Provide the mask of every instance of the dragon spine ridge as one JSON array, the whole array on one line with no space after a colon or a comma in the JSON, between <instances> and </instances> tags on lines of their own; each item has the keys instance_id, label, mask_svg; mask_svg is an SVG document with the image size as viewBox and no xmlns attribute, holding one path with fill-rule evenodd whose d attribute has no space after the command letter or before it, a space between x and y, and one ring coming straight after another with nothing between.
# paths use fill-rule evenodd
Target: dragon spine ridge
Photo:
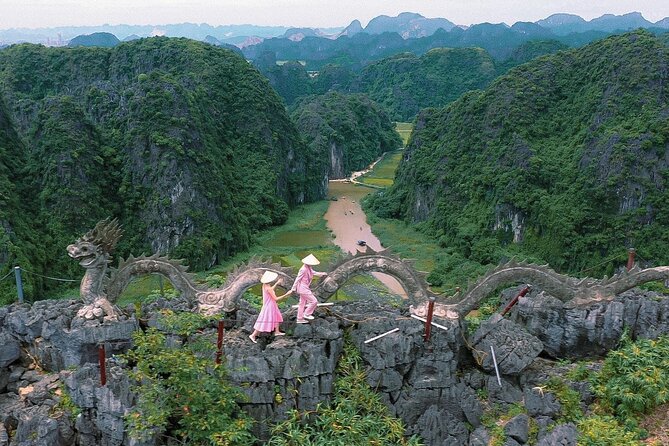
<instances>
[{"instance_id":1,"label":"dragon spine ridge","mask_svg":"<svg viewBox=\"0 0 669 446\"><path fill-rule=\"evenodd\" d=\"M425 278L427 273L415 270L412 260L403 259L387 250L377 251L367 246L365 251L338 256L327 275L314 289L314 294L322 300L328 300L351 276L371 272L382 272L397 278L409 295L409 303L422 302L415 313L424 313L427 300L439 300L434 315L446 317L449 311L461 316L476 308L480 302L501 285L522 282L533 284L562 301L568 306L589 304L612 299L617 294L649 281L669 278L669 266L642 269L636 266L630 270L600 280L589 278L578 279L557 273L547 265L539 265L511 260L494 268L469 287L465 293L459 293L447 299L440 299L438 294L431 292ZM118 266L107 271L110 255L122 233L117 220L104 219L67 249L68 254L86 268L86 274L82 280L81 295L85 303L102 302L101 306L109 314L110 302L115 302L134 276L156 273L165 276L187 298L197 300L201 311L211 314L222 311L228 312L236 310L238 300L246 290L257 283L266 270L274 271L283 279L285 288L295 279L292 270L277 263L253 257L245 264L237 266L228 275L222 287L214 289L198 288L183 262L157 254L121 259Z\"/></svg>"}]
</instances>

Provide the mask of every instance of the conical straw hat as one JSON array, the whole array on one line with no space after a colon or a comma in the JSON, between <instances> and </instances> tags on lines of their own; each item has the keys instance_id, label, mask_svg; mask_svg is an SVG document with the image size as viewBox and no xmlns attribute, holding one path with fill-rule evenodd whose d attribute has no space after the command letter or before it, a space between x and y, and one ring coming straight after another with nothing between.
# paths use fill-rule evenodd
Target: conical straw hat
<instances>
[{"instance_id":1,"label":"conical straw hat","mask_svg":"<svg viewBox=\"0 0 669 446\"><path fill-rule=\"evenodd\" d=\"M279 275L275 272L267 270L264 273L260 280L262 284L273 282L278 276Z\"/></svg>"},{"instance_id":2,"label":"conical straw hat","mask_svg":"<svg viewBox=\"0 0 669 446\"><path fill-rule=\"evenodd\" d=\"M313 254L309 254L309 255L302 259L302 263L312 266L314 266L320 264L320 262Z\"/></svg>"}]
</instances>

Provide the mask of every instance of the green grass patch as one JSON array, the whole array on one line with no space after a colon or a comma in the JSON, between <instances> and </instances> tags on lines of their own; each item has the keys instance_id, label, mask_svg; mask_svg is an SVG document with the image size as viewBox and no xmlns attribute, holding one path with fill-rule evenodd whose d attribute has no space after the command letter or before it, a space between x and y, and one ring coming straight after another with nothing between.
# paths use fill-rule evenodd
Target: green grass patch
<instances>
[{"instance_id":1,"label":"green grass patch","mask_svg":"<svg viewBox=\"0 0 669 446\"><path fill-rule=\"evenodd\" d=\"M131 281L121 295L116 303L118 306L123 307L136 302L145 301L150 297L157 298L164 294L167 296L171 296L173 289L171 282L167 279L157 274L151 274L138 277ZM162 294L161 291L161 282L162 284Z\"/></svg>"},{"instance_id":2,"label":"green grass patch","mask_svg":"<svg viewBox=\"0 0 669 446\"><path fill-rule=\"evenodd\" d=\"M464 291L470 283L486 271L486 267L451 253L439 246L437 241L431 236L420 231L417 227L396 219L383 219L376 216L369 208L365 206L369 224L381 243L403 259L414 259L416 270L430 273L426 279L432 286L433 291L451 294L455 293L455 288L459 287Z\"/></svg>"},{"instance_id":3,"label":"green grass patch","mask_svg":"<svg viewBox=\"0 0 669 446\"><path fill-rule=\"evenodd\" d=\"M649 291L653 291L659 294L665 295L669 295L669 287L665 286L665 281L654 281L652 282L648 282L640 285L639 288Z\"/></svg>"},{"instance_id":4,"label":"green grass patch","mask_svg":"<svg viewBox=\"0 0 669 446\"><path fill-rule=\"evenodd\" d=\"M395 124L395 128L397 132L400 136L403 142L404 147L406 147L414 128L414 123L396 122Z\"/></svg>"},{"instance_id":5,"label":"green grass patch","mask_svg":"<svg viewBox=\"0 0 669 446\"><path fill-rule=\"evenodd\" d=\"M418 270L429 271L433 269L435 265L435 258L441 250L434 239L399 220L387 219L381 219L372 214L368 209L364 209L368 217L368 222L371 226L374 233L379 239L383 246L387 246L395 253L405 259L416 259L416 266Z\"/></svg>"}]
</instances>

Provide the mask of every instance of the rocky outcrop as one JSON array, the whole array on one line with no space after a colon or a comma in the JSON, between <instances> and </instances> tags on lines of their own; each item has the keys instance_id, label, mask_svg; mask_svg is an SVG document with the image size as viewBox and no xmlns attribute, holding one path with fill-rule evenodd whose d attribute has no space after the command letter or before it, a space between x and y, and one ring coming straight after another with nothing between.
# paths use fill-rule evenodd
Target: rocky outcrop
<instances>
[{"instance_id":1,"label":"rocky outcrop","mask_svg":"<svg viewBox=\"0 0 669 446\"><path fill-rule=\"evenodd\" d=\"M347 332L368 368L367 383L378 392L392 413L404 421L407 435L419 435L426 445L486 445L499 431L490 431L482 422L484 412L496 406L501 412L523 403L526 413L512 417L503 425L504 444L576 445L577 431L572 424L558 424L562 407L557 397L544 386L550 376L565 377L570 366L537 357L539 351L561 357L599 352L611 347L625 325L633 335L654 337L668 332L667 302L648 292L628 292L611 302L595 303L588 309L563 308L536 290L523 297L508 319L494 316L466 341L465 324L459 319L435 319L443 328L433 327L430 341L425 343L423 323L410 317L406 307L389 305L387 301L375 300L341 303L317 310L316 319L307 325L294 324L293 309L284 314L286 337L260 336L257 345L247 340L257 313L243 300L235 313L227 315L224 354L230 375L248 397L242 407L257 420L255 435L267 440L271 423L285 419L288 409L313 410L333 395L337 364ZM114 322L102 323L75 318L81 303L72 301L43 301L31 305L14 305L0 309L0 359L0 441L4 428L10 446L94 445L109 446L150 446L156 441L141 443L127 437L124 418L135 403L126 365L116 360L115 354L130 348L130 334L139 327L133 314ZM192 311L195 304L184 298L171 301L160 300L145 309L155 315L162 305ZM593 401L590 383L565 381L579 394L584 408ZM107 383L102 387L96 347L101 344L107 348ZM477 355L493 344L501 374L498 380L488 358ZM509 298L517 293L517 288L504 293ZM152 316L148 323L155 326L158 319ZM399 328L383 337L371 339Z\"/></svg>"},{"instance_id":2,"label":"rocky outcrop","mask_svg":"<svg viewBox=\"0 0 669 446\"><path fill-rule=\"evenodd\" d=\"M332 91L324 95L309 97L297 103L291 115L312 153L320 160L319 165L326 179L341 179L350 176L352 172L364 169L385 152L395 150L402 145L401 141L385 111L365 95L357 94L343 94Z\"/></svg>"},{"instance_id":3,"label":"rocky outcrop","mask_svg":"<svg viewBox=\"0 0 669 446\"><path fill-rule=\"evenodd\" d=\"M544 353L556 358L581 358L599 356L616 347L624 330L627 329L633 338L656 338L662 334L669 334L669 299L660 297L656 293L633 290L618 295L609 303L599 302L586 307L567 308L558 304L555 298L544 293L531 293L519 299L517 307L512 314L512 319L542 341Z\"/></svg>"},{"instance_id":4,"label":"rocky outcrop","mask_svg":"<svg viewBox=\"0 0 669 446\"><path fill-rule=\"evenodd\" d=\"M489 372L494 372L496 365L502 375L517 375L535 360L534 359L543 351L543 344L538 338L532 335L517 324L504 318L497 313L481 325L470 341L473 353L483 369ZM493 350L495 356L493 362Z\"/></svg>"}]
</instances>

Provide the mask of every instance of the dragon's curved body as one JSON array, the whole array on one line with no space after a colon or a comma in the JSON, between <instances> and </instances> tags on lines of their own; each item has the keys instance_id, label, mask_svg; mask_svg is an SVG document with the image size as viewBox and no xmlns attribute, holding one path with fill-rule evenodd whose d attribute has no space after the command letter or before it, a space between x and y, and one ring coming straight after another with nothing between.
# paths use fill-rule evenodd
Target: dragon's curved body
<instances>
[{"instance_id":1,"label":"dragon's curved body","mask_svg":"<svg viewBox=\"0 0 669 446\"><path fill-rule=\"evenodd\" d=\"M628 271L624 271L609 278L598 279L588 278L579 279L557 273L546 265L540 265L517 262L512 260L495 268L482 277L464 293L459 293L443 301L436 304L435 314L440 315L456 313L461 316L465 315L479 306L480 302L501 286L520 282L532 285L542 290L565 303L565 306L585 306L596 302L611 300L614 296L644 283L652 281L669 279L669 266L665 266L643 269L636 266ZM426 305L424 303L415 313L426 314Z\"/></svg>"},{"instance_id":2,"label":"dragon's curved body","mask_svg":"<svg viewBox=\"0 0 669 446\"><path fill-rule=\"evenodd\" d=\"M438 296L430 291L425 280L426 273L417 271L409 260L404 260L385 251L377 252L368 247L364 252L359 251L353 255L342 258L332 266L325 279L321 281L314 290L314 294L322 300L326 300L332 295L353 276L373 272L380 272L392 276L398 280L406 292L410 302L420 302Z\"/></svg>"},{"instance_id":3,"label":"dragon's curved body","mask_svg":"<svg viewBox=\"0 0 669 446\"><path fill-rule=\"evenodd\" d=\"M225 282L221 288L215 289L202 290L198 291L197 298L198 304L201 312L208 314L213 314L221 311L226 312L234 311L237 307L237 303L245 291L251 287L260 283L260 279L264 272L268 270L276 272L282 281L284 286L289 288L295 280L295 276L290 273L290 268L284 267L278 264L256 259L252 259L249 263L237 268L228 274Z\"/></svg>"},{"instance_id":4,"label":"dragon's curved body","mask_svg":"<svg viewBox=\"0 0 669 446\"><path fill-rule=\"evenodd\" d=\"M339 259L320 283L314 288L314 294L322 300L328 299L353 276L373 272L382 272L395 277L402 285L409 297L409 303L418 303L416 307L411 306L411 312L424 316L428 300L436 300L435 315L443 317L465 316L493 291L503 285L521 282L531 284L571 306L590 304L594 302L612 299L615 295L646 282L669 279L669 265L641 270L638 266L609 278L600 280L589 278L578 279L560 274L546 266L510 261L490 271L463 293L444 299L431 292L424 278L425 273L416 271L410 261L403 260L387 251L377 252L368 247L365 251ZM111 318L115 311L111 304L115 302L133 278L147 274L160 274L167 278L183 296L197 301L200 311L209 314L234 311L240 298L247 289L258 283L263 273L268 270L276 272L286 286L293 284L294 277L290 269L275 263L254 259L230 272L222 287L213 289L199 287L180 261L156 255L135 257L120 261L118 268L108 268L112 250L122 233L116 220L97 223L95 228L67 248L68 254L87 269L81 284L81 297L87 305L79 314L88 318L100 317L102 312Z\"/></svg>"}]
</instances>

